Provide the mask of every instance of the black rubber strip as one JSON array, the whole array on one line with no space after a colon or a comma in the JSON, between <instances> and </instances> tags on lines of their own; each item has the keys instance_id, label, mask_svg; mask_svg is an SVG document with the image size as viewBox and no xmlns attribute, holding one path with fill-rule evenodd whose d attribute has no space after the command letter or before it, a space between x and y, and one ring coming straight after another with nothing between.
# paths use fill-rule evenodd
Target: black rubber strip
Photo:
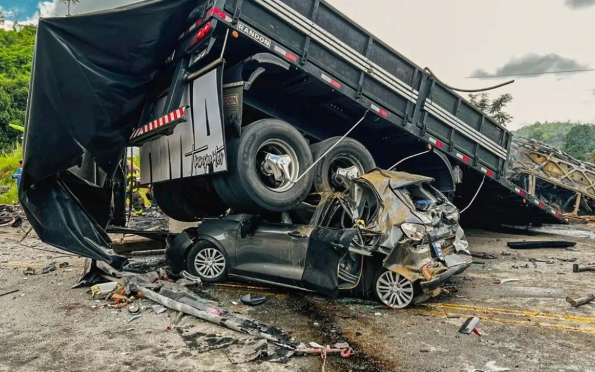
<instances>
[{"instance_id":1,"label":"black rubber strip","mask_svg":"<svg viewBox=\"0 0 595 372\"><path fill-rule=\"evenodd\" d=\"M529 249L550 248L564 248L576 246L576 242L562 241L528 241L526 242L508 242L507 244L509 248L516 249Z\"/></svg>"}]
</instances>

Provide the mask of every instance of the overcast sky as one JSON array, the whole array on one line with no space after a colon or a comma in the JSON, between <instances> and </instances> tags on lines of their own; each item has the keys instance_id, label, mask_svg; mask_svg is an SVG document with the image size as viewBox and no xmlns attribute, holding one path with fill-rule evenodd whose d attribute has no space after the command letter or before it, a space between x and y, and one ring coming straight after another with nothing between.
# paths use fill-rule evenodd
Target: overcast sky
<instances>
[{"instance_id":1,"label":"overcast sky","mask_svg":"<svg viewBox=\"0 0 595 372\"><path fill-rule=\"evenodd\" d=\"M514 117L511 129L539 121L575 121L595 123L595 71L579 73L551 74L538 74L544 72L595 68L595 0L415 0L327 0L334 6L421 67L429 67L444 81L450 85L463 88L478 88L497 84L511 78L496 78L492 75L513 75L519 73L537 73L524 77L515 77L516 83L497 90L491 94L511 93L515 98L508 110ZM0 0L0 6L6 11L19 10L19 19L32 21L38 16L53 16L65 14L67 8L56 0L49 1L29 0ZM103 9L133 2L135 0L83 0L71 8L74 13Z\"/></svg>"}]
</instances>

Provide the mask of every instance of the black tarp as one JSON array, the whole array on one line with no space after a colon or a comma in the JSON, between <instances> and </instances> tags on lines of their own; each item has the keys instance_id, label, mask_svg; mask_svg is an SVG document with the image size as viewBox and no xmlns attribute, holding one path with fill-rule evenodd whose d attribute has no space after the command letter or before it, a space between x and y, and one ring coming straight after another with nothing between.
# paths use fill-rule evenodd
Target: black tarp
<instances>
[{"instance_id":1,"label":"black tarp","mask_svg":"<svg viewBox=\"0 0 595 372\"><path fill-rule=\"evenodd\" d=\"M148 0L115 9L73 16L41 19L38 26L25 128L22 181L20 185L19 198L30 222L43 241L59 248L88 257L114 263L114 258L107 251L111 242L104 229L107 219L93 216L89 209L100 210L95 195L109 207L109 197L105 198L103 189L78 179L66 170L81 163L82 154L85 149L102 170L111 176L124 154L126 142L139 116L148 86L176 46L177 38L186 26L189 13L198 4L199 0ZM87 202L94 199L94 205L87 209Z\"/></svg>"}]
</instances>

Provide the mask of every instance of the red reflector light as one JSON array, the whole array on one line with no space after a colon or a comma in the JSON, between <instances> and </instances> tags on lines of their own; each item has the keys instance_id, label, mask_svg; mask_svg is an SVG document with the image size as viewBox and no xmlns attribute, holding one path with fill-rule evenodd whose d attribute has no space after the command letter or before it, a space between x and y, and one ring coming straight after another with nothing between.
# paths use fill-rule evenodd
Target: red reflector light
<instances>
[{"instance_id":1,"label":"red reflector light","mask_svg":"<svg viewBox=\"0 0 595 372\"><path fill-rule=\"evenodd\" d=\"M557 217L561 216L560 215L560 212L557 212L556 210L555 215Z\"/></svg>"},{"instance_id":2,"label":"red reflector light","mask_svg":"<svg viewBox=\"0 0 595 372\"><path fill-rule=\"evenodd\" d=\"M541 201L539 201L539 205L538 203L539 207L544 207L544 203Z\"/></svg>"},{"instance_id":3,"label":"red reflector light","mask_svg":"<svg viewBox=\"0 0 595 372\"><path fill-rule=\"evenodd\" d=\"M470 158L467 156L463 155L462 160L467 163L471 162L470 161Z\"/></svg>"},{"instance_id":4,"label":"red reflector light","mask_svg":"<svg viewBox=\"0 0 595 372\"><path fill-rule=\"evenodd\" d=\"M227 19L226 18L226 14L221 10L215 7L212 8L212 9L207 12L207 17L208 17L214 14L214 15L223 20Z\"/></svg>"},{"instance_id":5,"label":"red reflector light","mask_svg":"<svg viewBox=\"0 0 595 372\"><path fill-rule=\"evenodd\" d=\"M198 32L192 40L188 46L188 48L192 47L194 45L201 39L208 34L212 27L212 26L211 22L209 22L203 26Z\"/></svg>"},{"instance_id":6,"label":"red reflector light","mask_svg":"<svg viewBox=\"0 0 595 372\"><path fill-rule=\"evenodd\" d=\"M298 57L294 55L289 52L286 52L285 55L285 57L294 62L297 62L298 58Z\"/></svg>"},{"instance_id":7,"label":"red reflector light","mask_svg":"<svg viewBox=\"0 0 595 372\"><path fill-rule=\"evenodd\" d=\"M379 109L379 114L384 117L388 117L388 113L387 111L383 109Z\"/></svg>"},{"instance_id":8,"label":"red reflector light","mask_svg":"<svg viewBox=\"0 0 595 372\"><path fill-rule=\"evenodd\" d=\"M520 190L519 193L521 196L525 196L526 194L526 192L524 190Z\"/></svg>"},{"instance_id":9,"label":"red reflector light","mask_svg":"<svg viewBox=\"0 0 595 372\"><path fill-rule=\"evenodd\" d=\"M486 176L487 174L490 178L491 177L493 176L493 172L491 170L487 170L486 172Z\"/></svg>"}]
</instances>

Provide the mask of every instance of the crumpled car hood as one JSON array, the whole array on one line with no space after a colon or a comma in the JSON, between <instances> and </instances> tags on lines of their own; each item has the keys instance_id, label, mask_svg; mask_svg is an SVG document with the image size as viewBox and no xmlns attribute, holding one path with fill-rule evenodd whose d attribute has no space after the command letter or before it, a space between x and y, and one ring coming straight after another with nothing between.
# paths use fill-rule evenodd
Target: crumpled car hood
<instances>
[{"instance_id":1,"label":"crumpled car hood","mask_svg":"<svg viewBox=\"0 0 595 372\"><path fill-rule=\"evenodd\" d=\"M338 228L352 228L351 222L356 221L367 240L362 243L362 248L368 250L375 250L388 254L405 238L401 227L403 223L421 224L426 226L429 238L432 242L443 238L456 236L454 244L457 251L461 250L468 253L467 249L468 245L463 232L458 223L459 217L458 209L451 203L445 199L438 203L432 202L426 210L420 211L416 207L406 188L420 184L427 184L433 181L432 178L401 172L396 172L381 170L375 170L356 179L351 182L349 194L335 193L330 193L323 195L318 207L315 211L310 223L319 226L330 226L334 215L343 209L349 217L349 222L346 217L340 226L332 226Z\"/></svg>"}]
</instances>

